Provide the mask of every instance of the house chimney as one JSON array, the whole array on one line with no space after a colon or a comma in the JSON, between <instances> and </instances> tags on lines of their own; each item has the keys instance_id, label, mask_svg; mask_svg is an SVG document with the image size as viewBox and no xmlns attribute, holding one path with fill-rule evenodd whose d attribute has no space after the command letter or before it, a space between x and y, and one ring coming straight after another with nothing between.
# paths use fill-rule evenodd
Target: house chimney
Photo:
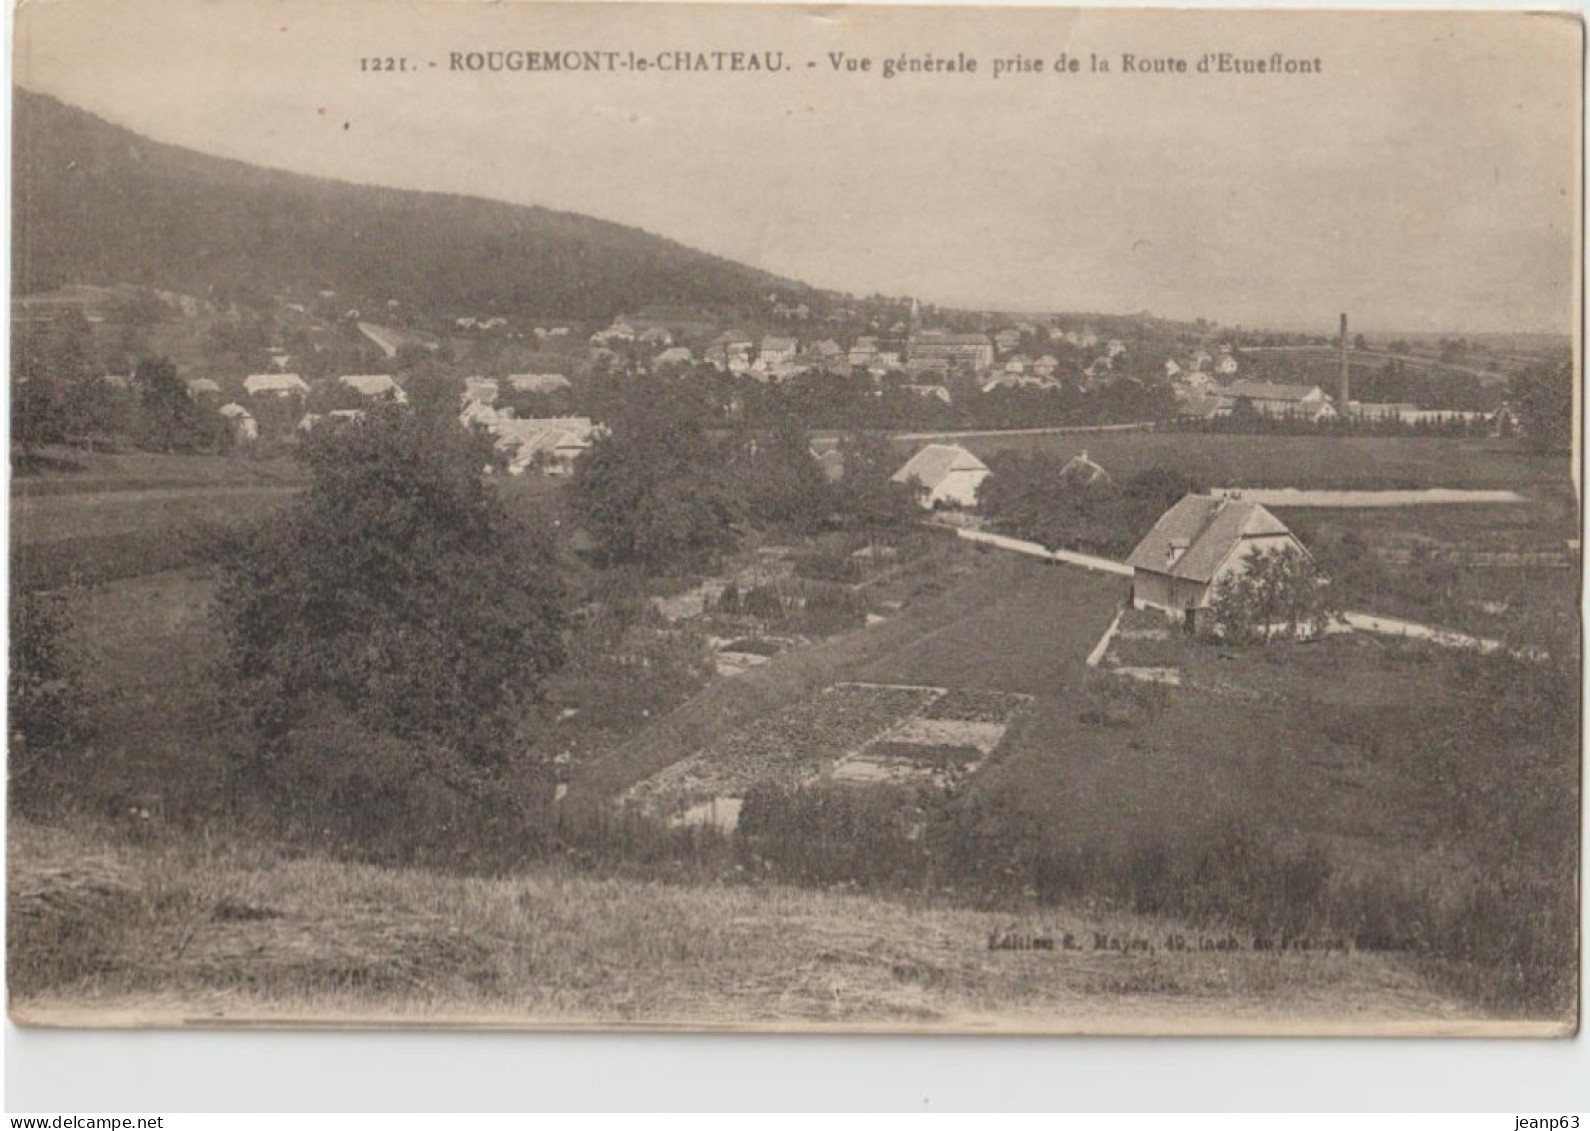
<instances>
[{"instance_id":1,"label":"house chimney","mask_svg":"<svg viewBox=\"0 0 1590 1131\"><path fill-rule=\"evenodd\" d=\"M1350 398L1349 358L1348 351L1348 316L1344 311L1340 316L1340 367L1338 411L1345 416Z\"/></svg>"}]
</instances>

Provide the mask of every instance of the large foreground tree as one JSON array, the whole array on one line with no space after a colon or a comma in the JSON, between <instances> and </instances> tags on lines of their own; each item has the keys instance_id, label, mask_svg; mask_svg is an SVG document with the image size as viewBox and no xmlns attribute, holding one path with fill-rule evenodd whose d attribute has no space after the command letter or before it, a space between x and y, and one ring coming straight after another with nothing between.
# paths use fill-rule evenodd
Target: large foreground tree
<instances>
[{"instance_id":1,"label":"large foreground tree","mask_svg":"<svg viewBox=\"0 0 1590 1131\"><path fill-rule=\"evenodd\" d=\"M540 532L510 518L482 474L490 448L444 413L383 404L348 425L318 427L299 451L313 479L296 504L234 549L224 569L220 597L233 693L249 714L254 770L266 770L297 732L328 725L338 734L353 728L413 752L415 773L430 771L443 778L497 773L513 759L515 729L543 679L563 662L563 604L549 542Z\"/></svg>"}]
</instances>

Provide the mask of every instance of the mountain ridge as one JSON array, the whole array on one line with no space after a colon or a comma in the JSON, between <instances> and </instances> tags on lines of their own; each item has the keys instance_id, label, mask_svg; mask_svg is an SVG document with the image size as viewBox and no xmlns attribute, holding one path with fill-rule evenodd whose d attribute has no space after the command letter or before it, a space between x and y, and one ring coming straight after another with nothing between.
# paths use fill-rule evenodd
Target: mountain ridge
<instances>
[{"instance_id":1,"label":"mountain ridge","mask_svg":"<svg viewBox=\"0 0 1590 1131\"><path fill-rule=\"evenodd\" d=\"M127 283L214 297L337 292L339 304L397 301L435 318L480 312L597 321L656 302L685 303L736 314L764 304L769 290L810 299L817 289L635 228L581 214L464 195L356 183L262 167L149 139L54 98L16 86L13 104L13 292L37 293L68 283Z\"/></svg>"}]
</instances>

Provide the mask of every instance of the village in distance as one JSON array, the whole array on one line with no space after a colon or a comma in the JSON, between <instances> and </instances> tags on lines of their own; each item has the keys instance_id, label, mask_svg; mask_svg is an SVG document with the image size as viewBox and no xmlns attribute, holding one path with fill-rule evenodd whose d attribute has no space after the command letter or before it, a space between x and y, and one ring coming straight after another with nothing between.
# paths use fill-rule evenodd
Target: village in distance
<instances>
[{"instance_id":1,"label":"village in distance","mask_svg":"<svg viewBox=\"0 0 1590 1131\"><path fill-rule=\"evenodd\" d=\"M374 214L370 189L239 166L153 143L48 98L17 92L17 278L12 299L8 995L18 1021L79 1024L205 1020L1124 1032L1485 1032L1513 1022L1571 1032L1579 996L1580 504L1572 473L1575 366L1566 334L1380 333L1373 312L1324 309L1308 332L1131 313L977 310L818 289L583 217L572 235L527 209L418 194L381 210L382 238L338 243L339 216ZM536 236L504 252L507 215ZM190 235L177 217L202 211L213 227ZM99 198L82 168L119 188Z\"/></svg>"}]
</instances>

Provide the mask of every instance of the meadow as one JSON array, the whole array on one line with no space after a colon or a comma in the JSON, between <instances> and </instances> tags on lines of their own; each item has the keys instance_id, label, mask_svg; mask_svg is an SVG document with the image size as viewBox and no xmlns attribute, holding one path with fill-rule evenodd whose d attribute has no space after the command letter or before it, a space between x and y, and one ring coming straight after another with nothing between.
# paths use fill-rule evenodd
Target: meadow
<instances>
[{"instance_id":1,"label":"meadow","mask_svg":"<svg viewBox=\"0 0 1590 1131\"><path fill-rule=\"evenodd\" d=\"M1456 995L1497 1015L1561 1016L1566 974L1555 964L1565 887L1556 832L1580 794L1564 738L1534 725L1568 718L1571 705L1540 698L1529 679L1508 690L1459 654L1354 636L1277 650L1234 651L1175 639L1129 647L1129 662L1175 664L1188 675L1185 688L1138 687L1084 664L1127 592L1123 580L970 548L946 538L920 573L878 591L884 621L791 648L737 677L713 679L685 701L605 727L603 696L585 688L580 726L591 741L572 765L560 861L494 881L375 869L248 842L224 821L228 714L217 677L221 645L208 614L214 580L202 563L153 573L174 530L269 512L291 497L291 484L247 478L208 487L41 493L15 503L22 579L39 553L134 538L106 560L125 565L70 595L75 641L84 658L94 735L87 747L59 759L43 792L106 821L92 834L63 810L40 814L78 831L58 834L23 824L23 852L130 864L129 923L108 933L109 966L40 973L40 992L72 982L119 1002L144 992L303 1015L371 1007L427 1018L453 1000L507 1016L657 1020L807 1016L805 993L829 993L823 948L801 932L839 911L822 892L720 890L750 876L873 889L845 907L846 947L862 950L869 930L908 939L895 916L914 899L962 907L932 915L1097 914L1222 931L1284 912L1378 948L1373 961L1396 967L1419 1003ZM985 765L953 791L929 871L913 846L893 873L865 871L897 849L859 808L849 856L824 864L813 845L684 845L645 829L604 841L601 814L627 789L710 745L846 680L1031 696ZM1357 994L1282 966L1220 989L1177 967L1034 990L982 973L952 993L941 963L911 950L902 967L929 973L862 983L856 1008L811 1009L814 1020L878 1025L1020 1012L1021 993L1066 1017L1101 989L1173 1018L1190 1002L1224 1016L1310 995ZM1372 545L1549 546L1573 512L1561 486L1519 453L1447 440L1330 440L1338 466L1344 442L1405 459L1432 443L1440 457L1414 485L1515 486L1530 496L1523 506L1297 513L1300 533L1335 546L1351 528ZM566 897L562 942L582 914L614 935L651 929L661 950L619 948L610 983L542 956L521 888L547 882ZM1180 445L1227 460L1231 478L1260 483L1258 467L1313 466L1298 438L1134 435L1036 438L1083 447L1114 471L1104 439L1148 464ZM213 962L165 975L123 967L157 929L155 907L183 908L198 939L218 924ZM790 943L705 1013L687 1012L672 977L697 993L739 946L766 945L760 918L784 928ZM472 941L434 935L479 902L520 908L511 926L491 912ZM691 933L712 915L746 920L712 945L691 957ZM368 970L384 945L419 981L399 987ZM801 988L767 1005L759 980L798 967ZM538 479L509 487L516 506L556 505ZM554 973L549 997L518 968L527 953ZM243 892L267 872L269 885L233 906L203 871ZM283 947L251 984L242 955ZM685 955L650 982L640 970L658 955ZM1479 452L1466 482L1448 455ZM679 885L618 890L601 884L651 884L661 875ZM391 917L368 910L376 897L396 900ZM598 898L633 903L603 919ZM1572 593L1550 607L1565 617L1575 609ZM405 902L394 893L412 883L426 892ZM1277 485L1343 486L1288 477ZM1492 704L1490 722L1464 706ZM781 908L812 900L792 921ZM337 893L316 905L312 885ZM1466 742L1451 720L1476 728Z\"/></svg>"},{"instance_id":2,"label":"meadow","mask_svg":"<svg viewBox=\"0 0 1590 1131\"><path fill-rule=\"evenodd\" d=\"M57 452L52 462L56 470L14 477L10 497L10 546L14 592L57 588L67 585L93 585L207 562L222 538L266 518L290 502L303 486L302 471L291 461L159 454Z\"/></svg>"},{"instance_id":3,"label":"meadow","mask_svg":"<svg viewBox=\"0 0 1590 1131\"><path fill-rule=\"evenodd\" d=\"M8 831L11 1014L33 1024L222 1024L235 1019L331 1025L341 1022L577 1027L617 1025L912 1030L946 1026L972 1031L1328 1033L1379 1025L1392 1033L1478 1032L1478 1011L1426 985L1409 956L1343 951L1255 949L1252 936L1206 931L1174 919L1105 911L1046 909L1017 916L761 882L661 882L591 876L550 864L496 880L335 862L248 840L118 836L83 824L56 829L13 820ZM994 949L991 937L1029 946Z\"/></svg>"},{"instance_id":4,"label":"meadow","mask_svg":"<svg viewBox=\"0 0 1590 1131\"><path fill-rule=\"evenodd\" d=\"M1123 477L1159 465L1178 470L1211 487L1263 487L1311 489L1376 489L1437 487L1534 489L1544 486L1565 487L1570 478L1567 459L1532 456L1513 441L1419 437L1328 437L1123 431L1111 432L971 436L955 440L983 459L1006 450L1027 454L1041 451L1066 460L1085 451L1115 477ZM914 449L922 442L899 442L902 450Z\"/></svg>"}]
</instances>

